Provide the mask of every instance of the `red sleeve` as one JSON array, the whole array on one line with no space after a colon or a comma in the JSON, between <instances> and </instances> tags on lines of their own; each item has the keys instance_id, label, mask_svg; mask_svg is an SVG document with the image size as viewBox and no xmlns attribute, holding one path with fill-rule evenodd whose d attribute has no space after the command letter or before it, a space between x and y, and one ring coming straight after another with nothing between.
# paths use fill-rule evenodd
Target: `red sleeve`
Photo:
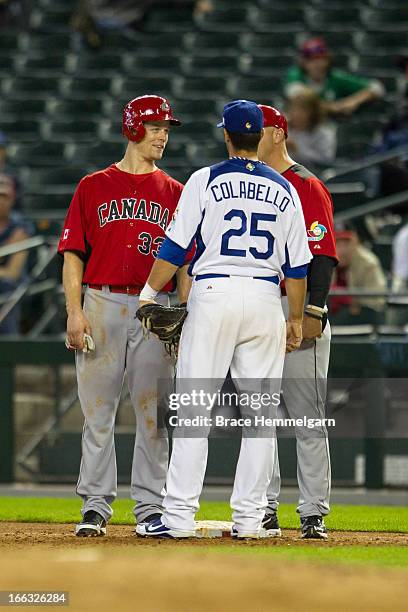
<instances>
[{"instance_id":1,"label":"red sleeve","mask_svg":"<svg viewBox=\"0 0 408 612\"><path fill-rule=\"evenodd\" d=\"M307 205L303 206L303 210L307 231L308 241L310 250L313 255L323 255L335 258L337 261L336 246L334 233L333 210L333 204L331 196L328 190L320 180L314 178L308 180L310 188Z\"/></svg>"},{"instance_id":2,"label":"red sleeve","mask_svg":"<svg viewBox=\"0 0 408 612\"><path fill-rule=\"evenodd\" d=\"M58 246L58 253L62 254L66 251L75 251L86 255L85 236L84 209L84 179L82 179L78 185L73 197L65 219L65 221Z\"/></svg>"}]
</instances>

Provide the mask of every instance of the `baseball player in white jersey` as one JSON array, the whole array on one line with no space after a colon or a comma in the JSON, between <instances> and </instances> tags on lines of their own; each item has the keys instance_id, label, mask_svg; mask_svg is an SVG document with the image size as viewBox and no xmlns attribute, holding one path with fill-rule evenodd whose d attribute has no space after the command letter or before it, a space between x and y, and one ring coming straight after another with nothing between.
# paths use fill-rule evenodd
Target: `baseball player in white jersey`
<instances>
[{"instance_id":1,"label":"baseball player in white jersey","mask_svg":"<svg viewBox=\"0 0 408 612\"><path fill-rule=\"evenodd\" d=\"M188 387L188 381L224 379L230 367L233 379L252 385L268 380L270 390L279 392L285 352L297 349L300 344L307 269L310 258L302 209L295 189L277 173L257 159L257 147L263 132L263 114L254 102L239 100L225 105L222 125L229 159L211 167L202 168L191 176L184 189L177 211L140 298L140 305L152 301L167 279L173 276L195 237L197 248L190 270L194 280L188 302L188 316L181 336L177 374L177 390ZM182 417L195 417L199 411L192 403L178 411L180 431L175 431L162 517L136 527L138 535L171 538L194 537L196 513L206 468L209 428L208 422L200 429L201 435L191 432ZM261 525L267 506L266 492L272 474L276 440L275 432L272 426L267 435L243 436L231 501L234 522L232 534L239 538L258 538L267 535ZM285 276L289 307L286 327L280 300L279 282Z\"/></svg>"}]
</instances>

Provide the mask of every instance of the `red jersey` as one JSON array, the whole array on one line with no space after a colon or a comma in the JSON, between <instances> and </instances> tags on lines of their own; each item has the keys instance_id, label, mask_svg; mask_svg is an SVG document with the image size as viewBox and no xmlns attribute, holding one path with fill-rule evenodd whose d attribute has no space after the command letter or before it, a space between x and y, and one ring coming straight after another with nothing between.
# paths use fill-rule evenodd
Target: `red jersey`
<instances>
[{"instance_id":1,"label":"red jersey","mask_svg":"<svg viewBox=\"0 0 408 612\"><path fill-rule=\"evenodd\" d=\"M330 194L323 182L304 167L298 164L295 164L282 174L296 189L300 199L305 220L310 250L313 256L322 255L329 256L337 260L333 221L333 202Z\"/></svg>"},{"instance_id":2,"label":"red jersey","mask_svg":"<svg viewBox=\"0 0 408 612\"><path fill-rule=\"evenodd\" d=\"M138 285L143 286L146 282L160 246L165 237L165 231L176 209L183 186L160 169L147 174L134 174L122 171L114 164L105 169L86 176L79 183L70 205L58 247L58 252L62 254L66 251L77 252L85 262L83 283L107 285ZM172 283L168 283L162 291L172 291Z\"/></svg>"}]
</instances>

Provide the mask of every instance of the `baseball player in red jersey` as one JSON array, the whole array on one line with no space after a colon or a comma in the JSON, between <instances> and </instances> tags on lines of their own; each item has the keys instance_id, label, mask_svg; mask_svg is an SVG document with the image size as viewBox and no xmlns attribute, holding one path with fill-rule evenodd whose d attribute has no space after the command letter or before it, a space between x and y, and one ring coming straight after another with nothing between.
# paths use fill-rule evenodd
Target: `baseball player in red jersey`
<instances>
[{"instance_id":1,"label":"baseball player in red jersey","mask_svg":"<svg viewBox=\"0 0 408 612\"><path fill-rule=\"evenodd\" d=\"M83 499L82 520L75 529L78 536L97 536L106 534L106 524L112 515L111 505L117 494L117 476L114 440L114 424L125 372L137 423L131 481L131 497L136 503L134 511L138 523L160 516L168 461L168 440L154 434L157 402L156 379L172 376L172 363L160 341L153 337L145 342L140 324L135 318L139 297L180 197L182 185L155 166L162 157L168 138L170 125L181 125L174 117L168 101L162 97L150 95L134 99L125 106L123 114L123 133L129 141L122 160L83 178L78 185L67 214L58 249L64 257L63 280L67 310L67 342L76 352L78 393L85 420L82 442L82 457L77 492ZM180 302L186 301L190 284L187 274L187 266L182 266L176 275ZM168 305L168 292L173 289L173 282L168 282L159 297L160 303ZM95 347L92 351L84 349L84 333L92 337ZM82 284L86 285L83 308L81 304Z\"/></svg>"},{"instance_id":2,"label":"baseball player in red jersey","mask_svg":"<svg viewBox=\"0 0 408 612\"><path fill-rule=\"evenodd\" d=\"M259 158L281 174L296 188L301 202L307 230L309 245L313 258L309 265L308 278L308 291L303 322L303 343L298 351L286 355L283 373L282 390L287 410L291 418L304 417L322 419L325 415L326 383L329 363L330 345L330 327L328 322L326 305L333 269L337 264L337 260L333 227L333 205L331 197L325 185L305 167L298 164L288 155L285 142L288 134L286 117L274 107L259 105L263 112L265 133L258 150ZM328 514L331 481L330 460L327 431L325 427L309 430L305 427L296 427L298 475L300 498L297 510L300 515L302 537L326 539L327 535L323 517ZM280 535L279 523L276 514L280 489L279 467L275 471L268 490L268 508L263 525L271 534ZM285 311L287 299L282 297L282 305Z\"/></svg>"}]
</instances>

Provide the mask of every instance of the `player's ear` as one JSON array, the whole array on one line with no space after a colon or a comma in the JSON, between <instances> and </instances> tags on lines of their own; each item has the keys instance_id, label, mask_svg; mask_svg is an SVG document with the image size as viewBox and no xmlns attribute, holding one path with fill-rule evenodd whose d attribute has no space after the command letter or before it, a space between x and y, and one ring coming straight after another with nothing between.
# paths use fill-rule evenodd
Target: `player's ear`
<instances>
[{"instance_id":1,"label":"player's ear","mask_svg":"<svg viewBox=\"0 0 408 612\"><path fill-rule=\"evenodd\" d=\"M274 128L273 131L273 140L274 144L279 144L283 141L285 140L285 135L283 129L279 128Z\"/></svg>"}]
</instances>

